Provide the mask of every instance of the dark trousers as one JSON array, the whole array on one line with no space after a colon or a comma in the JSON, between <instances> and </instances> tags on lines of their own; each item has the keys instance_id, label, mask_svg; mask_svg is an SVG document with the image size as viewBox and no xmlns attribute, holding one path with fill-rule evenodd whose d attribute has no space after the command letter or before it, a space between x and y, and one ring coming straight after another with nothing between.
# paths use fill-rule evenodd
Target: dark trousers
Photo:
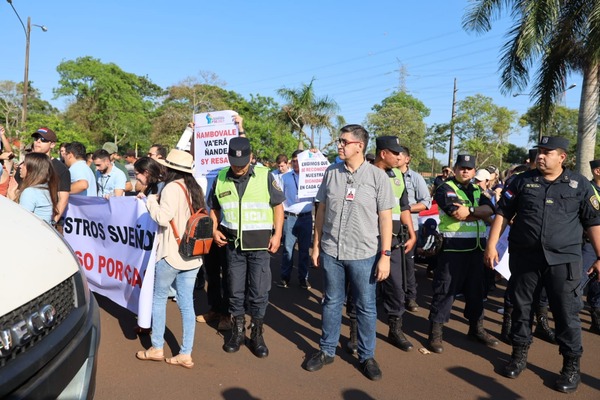
<instances>
[{"instance_id":1,"label":"dark trousers","mask_svg":"<svg viewBox=\"0 0 600 400\"><path fill-rule=\"evenodd\" d=\"M442 251L438 256L438 265L434 271L433 285L433 296L430 308L429 320L438 323L447 323L450 317L452 305L456 295L460 293L464 294L465 304L464 317L473 323L483 317L484 275L483 252L478 250L464 252L456 252Z\"/></svg>"},{"instance_id":2,"label":"dark trousers","mask_svg":"<svg viewBox=\"0 0 600 400\"><path fill-rule=\"evenodd\" d=\"M596 254L591 244L589 243L585 243L582 249L582 257L583 261L582 265L583 269L582 280L586 278L587 272L592 264L596 261ZM589 306L593 308L600 308L600 282L596 281L592 281L587 286L587 295L586 299Z\"/></svg>"},{"instance_id":3,"label":"dark trousers","mask_svg":"<svg viewBox=\"0 0 600 400\"><path fill-rule=\"evenodd\" d=\"M534 313L534 300L539 296L542 286L546 288L549 302L555 321L555 330L560 352L563 356L579 356L583 353L581 338L581 323L579 317L579 313L582 307L581 296L575 296L575 291L580 282L581 276L581 262L572 263L549 266L542 252L537 251L525 253L511 253L509 263L511 274L511 285L509 294L513 305L511 338L514 345L526 345L531 343L531 329Z\"/></svg>"},{"instance_id":4,"label":"dark trousers","mask_svg":"<svg viewBox=\"0 0 600 400\"><path fill-rule=\"evenodd\" d=\"M234 317L243 315L247 313L252 317L260 319L264 318L268 302L268 293L271 287L270 254L265 250L243 251L233 243L226 244L226 255L228 266L229 290L230 288L229 309L230 313ZM246 299L248 309L246 309Z\"/></svg>"},{"instance_id":5,"label":"dark trousers","mask_svg":"<svg viewBox=\"0 0 600 400\"><path fill-rule=\"evenodd\" d=\"M539 308L548 308L549 304L548 299L545 288L542 288L539 295L539 299L535 301L535 302ZM511 280L509 278L507 285L504 295L504 308L514 307L513 306L512 302L509 295L510 291L511 284Z\"/></svg>"},{"instance_id":6,"label":"dark trousers","mask_svg":"<svg viewBox=\"0 0 600 400\"><path fill-rule=\"evenodd\" d=\"M415 256L416 246L414 246L409 253L406 254L406 291L405 296L407 300L416 300L417 294L417 284L415 274ZM418 229L416 232L418 237Z\"/></svg>"},{"instance_id":7,"label":"dark trousers","mask_svg":"<svg viewBox=\"0 0 600 400\"><path fill-rule=\"evenodd\" d=\"M205 269L205 274L207 285L207 299L212 311L227 315L229 311L229 288L226 256L224 247L219 247L213 241L209 254L205 255L203 265Z\"/></svg>"}]
</instances>

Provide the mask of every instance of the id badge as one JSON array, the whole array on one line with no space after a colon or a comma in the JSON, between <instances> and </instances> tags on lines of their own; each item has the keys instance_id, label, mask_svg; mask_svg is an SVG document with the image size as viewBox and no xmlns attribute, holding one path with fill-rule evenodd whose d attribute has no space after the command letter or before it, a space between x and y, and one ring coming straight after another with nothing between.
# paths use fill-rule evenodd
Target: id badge
<instances>
[{"instance_id":1,"label":"id badge","mask_svg":"<svg viewBox=\"0 0 600 400\"><path fill-rule=\"evenodd\" d=\"M347 190L345 198L346 201L353 201L355 197L356 188L349 187L351 188L347 188Z\"/></svg>"}]
</instances>

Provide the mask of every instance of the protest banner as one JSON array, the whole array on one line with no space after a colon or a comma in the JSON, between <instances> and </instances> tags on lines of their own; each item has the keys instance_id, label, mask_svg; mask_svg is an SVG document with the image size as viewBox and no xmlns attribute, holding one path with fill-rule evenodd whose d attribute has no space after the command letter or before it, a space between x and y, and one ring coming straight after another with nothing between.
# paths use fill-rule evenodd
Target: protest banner
<instances>
[{"instance_id":1,"label":"protest banner","mask_svg":"<svg viewBox=\"0 0 600 400\"><path fill-rule=\"evenodd\" d=\"M205 176L212 170L229 166L228 155L228 147L230 139L238 136L238 130L233 118L238 114L234 111L228 110L196 114L194 117L194 142L195 176Z\"/></svg>"},{"instance_id":2,"label":"protest banner","mask_svg":"<svg viewBox=\"0 0 600 400\"><path fill-rule=\"evenodd\" d=\"M307 150L299 154L298 155L299 170L298 195L299 198L304 198L315 197L321 184L325 171L330 164L324 155L320 151L314 152Z\"/></svg>"},{"instance_id":3,"label":"protest banner","mask_svg":"<svg viewBox=\"0 0 600 400\"><path fill-rule=\"evenodd\" d=\"M70 196L68 209L65 215L64 237L74 251L85 271L90 290L107 297L113 301L138 315L138 325L143 328L150 328L154 279L157 224L149 215L143 201L134 197L112 197L108 200L98 197Z\"/></svg>"}]
</instances>

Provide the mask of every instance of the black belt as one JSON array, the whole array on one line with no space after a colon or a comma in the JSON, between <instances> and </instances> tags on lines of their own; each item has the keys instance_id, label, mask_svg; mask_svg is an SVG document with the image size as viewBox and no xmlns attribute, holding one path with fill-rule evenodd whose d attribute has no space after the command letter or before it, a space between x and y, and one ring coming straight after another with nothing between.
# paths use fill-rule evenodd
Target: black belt
<instances>
[{"instance_id":1,"label":"black belt","mask_svg":"<svg viewBox=\"0 0 600 400\"><path fill-rule=\"evenodd\" d=\"M297 217L301 217L309 215L311 215L311 212L306 212L297 214L286 211L284 211L284 215Z\"/></svg>"}]
</instances>

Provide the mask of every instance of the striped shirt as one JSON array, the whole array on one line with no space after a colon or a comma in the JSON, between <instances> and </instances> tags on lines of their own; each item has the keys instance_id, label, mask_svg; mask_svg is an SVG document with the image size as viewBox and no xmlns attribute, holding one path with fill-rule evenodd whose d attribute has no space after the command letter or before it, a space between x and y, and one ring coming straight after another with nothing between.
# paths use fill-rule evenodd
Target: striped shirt
<instances>
[{"instance_id":1,"label":"striped shirt","mask_svg":"<svg viewBox=\"0 0 600 400\"><path fill-rule=\"evenodd\" d=\"M382 211L392 209L396 202L388 177L383 170L365 162L353 173L346 169L344 162L333 164L326 170L323 180L316 197L316 201L320 202L320 208L325 206L321 242L321 250L331 256L343 260L360 260L374 256L378 250L378 238L379 234L378 213Z\"/></svg>"}]
</instances>

